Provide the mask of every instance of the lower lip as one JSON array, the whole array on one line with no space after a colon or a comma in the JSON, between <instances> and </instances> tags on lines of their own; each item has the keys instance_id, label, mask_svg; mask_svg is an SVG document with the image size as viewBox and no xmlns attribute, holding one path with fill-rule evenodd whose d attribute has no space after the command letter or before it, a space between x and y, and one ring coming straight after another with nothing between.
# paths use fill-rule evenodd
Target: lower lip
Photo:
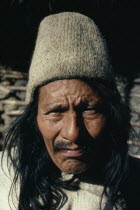
<instances>
[{"instance_id":1,"label":"lower lip","mask_svg":"<svg viewBox=\"0 0 140 210\"><path fill-rule=\"evenodd\" d=\"M84 150L59 150L65 155L63 156L70 157L78 157L82 156L85 152Z\"/></svg>"}]
</instances>

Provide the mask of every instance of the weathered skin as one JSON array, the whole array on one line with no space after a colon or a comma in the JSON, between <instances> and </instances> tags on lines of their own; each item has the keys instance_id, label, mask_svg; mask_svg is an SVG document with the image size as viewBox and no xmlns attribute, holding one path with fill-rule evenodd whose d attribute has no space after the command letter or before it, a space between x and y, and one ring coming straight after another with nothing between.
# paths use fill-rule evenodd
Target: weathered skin
<instances>
[{"instance_id":1,"label":"weathered skin","mask_svg":"<svg viewBox=\"0 0 140 210\"><path fill-rule=\"evenodd\" d=\"M40 88L39 95L38 109L37 120L39 128L44 140L46 147L51 158L57 167L61 170L67 173L79 173L85 171L91 164L93 165L98 164L99 159L101 159L101 149L100 145L103 140L102 136L106 122L106 120L102 112L103 105L101 98L98 93L94 90L86 83L80 80L74 79L70 79L68 80L60 80L52 82ZM83 147L87 147L84 151ZM81 150L81 145L83 146ZM55 149L57 145L57 150Z\"/></svg>"}]
</instances>

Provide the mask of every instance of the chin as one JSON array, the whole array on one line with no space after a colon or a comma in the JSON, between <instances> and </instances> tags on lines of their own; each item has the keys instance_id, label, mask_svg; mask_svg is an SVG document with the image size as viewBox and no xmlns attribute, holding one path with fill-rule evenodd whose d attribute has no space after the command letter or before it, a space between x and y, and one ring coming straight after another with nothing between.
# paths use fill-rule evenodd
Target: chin
<instances>
[{"instance_id":1,"label":"chin","mask_svg":"<svg viewBox=\"0 0 140 210\"><path fill-rule=\"evenodd\" d=\"M61 168L62 171L68 174L79 174L85 172L88 168L87 164L83 162L79 161L75 161L77 160L73 161L69 161L69 163L68 163Z\"/></svg>"}]
</instances>

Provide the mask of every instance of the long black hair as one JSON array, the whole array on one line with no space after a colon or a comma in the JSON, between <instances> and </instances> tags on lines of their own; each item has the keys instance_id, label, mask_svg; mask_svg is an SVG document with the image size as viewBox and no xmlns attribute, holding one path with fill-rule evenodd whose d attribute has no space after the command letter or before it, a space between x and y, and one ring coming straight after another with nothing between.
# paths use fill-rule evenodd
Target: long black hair
<instances>
[{"instance_id":1,"label":"long black hair","mask_svg":"<svg viewBox=\"0 0 140 210\"><path fill-rule=\"evenodd\" d=\"M33 210L56 209L60 209L67 200L67 196L63 192L59 186L65 187L65 184L60 181L60 173L57 167L53 163L48 154L42 137L38 128L36 117L37 117L38 97L39 88L36 88L32 102L28 104L23 112L14 122L10 128L5 138L4 151L7 151L8 158L9 158L15 173L11 191L11 195L15 186L19 184L20 186L18 210ZM104 114L106 115L107 123L105 135L106 141L106 146L105 150L107 155L103 170L103 175L104 179L103 182L104 188L102 196L106 194L107 200L104 210L112 210L118 199L118 194L122 189L128 175L128 150L127 141L130 133L129 114L129 109L124 104L114 84L110 86L103 82L95 80L87 83L101 95L104 105ZM52 197L54 201L52 204Z\"/></svg>"}]
</instances>

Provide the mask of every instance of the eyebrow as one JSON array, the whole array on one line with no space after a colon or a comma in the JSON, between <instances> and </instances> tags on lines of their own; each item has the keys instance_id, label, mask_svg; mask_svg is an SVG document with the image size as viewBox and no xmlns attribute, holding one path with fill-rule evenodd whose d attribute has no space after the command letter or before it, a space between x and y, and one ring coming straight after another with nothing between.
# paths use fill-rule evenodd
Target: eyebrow
<instances>
[{"instance_id":1,"label":"eyebrow","mask_svg":"<svg viewBox=\"0 0 140 210\"><path fill-rule=\"evenodd\" d=\"M97 102L94 101L92 102L85 102L81 103L77 106L74 108L78 109L91 108L101 108L103 104L102 103L101 101L95 101Z\"/></svg>"},{"instance_id":2,"label":"eyebrow","mask_svg":"<svg viewBox=\"0 0 140 210\"><path fill-rule=\"evenodd\" d=\"M58 104L46 104L45 108L42 109L46 112L44 113L48 113L55 110L56 111L64 111L68 110L69 106L69 103L68 105L66 104L64 105L60 103ZM74 106L75 111L76 110L83 109L87 107L95 108L97 107L101 108L102 104L102 103L101 101L91 102L86 101L82 101L81 103L76 106Z\"/></svg>"},{"instance_id":3,"label":"eyebrow","mask_svg":"<svg viewBox=\"0 0 140 210\"><path fill-rule=\"evenodd\" d=\"M46 113L56 110L63 111L67 109L68 109L69 106L64 105L60 104L46 104L45 108L44 106L43 109Z\"/></svg>"}]
</instances>

